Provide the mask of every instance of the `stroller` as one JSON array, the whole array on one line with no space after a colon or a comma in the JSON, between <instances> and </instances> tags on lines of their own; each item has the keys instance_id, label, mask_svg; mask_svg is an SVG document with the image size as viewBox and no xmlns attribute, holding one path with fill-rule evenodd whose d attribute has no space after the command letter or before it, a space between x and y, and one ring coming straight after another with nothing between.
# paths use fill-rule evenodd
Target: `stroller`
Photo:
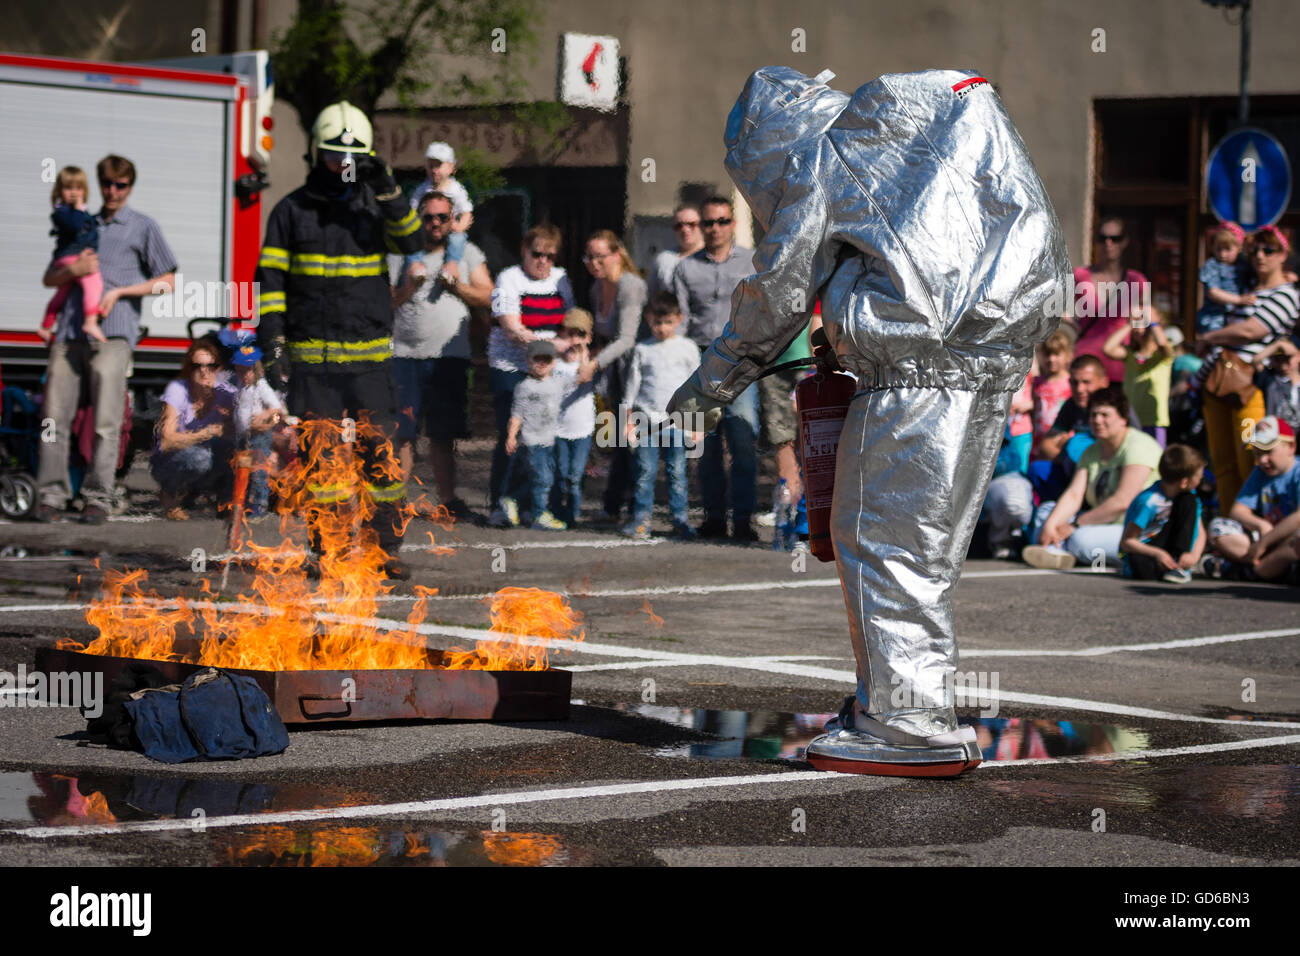
<instances>
[{"instance_id":1,"label":"stroller","mask_svg":"<svg viewBox=\"0 0 1300 956\"><path fill-rule=\"evenodd\" d=\"M35 508L37 501L37 489L32 475L36 472L41 426L37 405L24 389L12 385L0 391L0 511L6 518L19 519L28 517Z\"/></svg>"}]
</instances>

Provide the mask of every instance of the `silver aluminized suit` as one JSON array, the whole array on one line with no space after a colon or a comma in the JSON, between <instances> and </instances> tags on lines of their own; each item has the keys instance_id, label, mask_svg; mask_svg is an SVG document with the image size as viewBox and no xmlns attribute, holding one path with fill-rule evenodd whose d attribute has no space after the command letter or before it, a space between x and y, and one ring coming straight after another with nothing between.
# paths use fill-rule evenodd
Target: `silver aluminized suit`
<instances>
[{"instance_id":1,"label":"silver aluminized suit","mask_svg":"<svg viewBox=\"0 0 1300 956\"><path fill-rule=\"evenodd\" d=\"M819 293L826 332L841 364L860 381L839 445L831 529L858 667L858 701L871 717L905 733L926 737L957 730L952 680L957 664L952 598L1005 429L1011 396L1025 381L1034 347L1056 328L1059 316L1043 307L1060 301L1070 268L1057 217L1023 143L991 85L968 71L937 70L883 76L846 97L787 67L768 67L752 75L726 124L727 169L767 232L753 257L756 272L734 292L730 322L704 355L694 385L704 397L730 403L804 328Z\"/></svg>"}]
</instances>

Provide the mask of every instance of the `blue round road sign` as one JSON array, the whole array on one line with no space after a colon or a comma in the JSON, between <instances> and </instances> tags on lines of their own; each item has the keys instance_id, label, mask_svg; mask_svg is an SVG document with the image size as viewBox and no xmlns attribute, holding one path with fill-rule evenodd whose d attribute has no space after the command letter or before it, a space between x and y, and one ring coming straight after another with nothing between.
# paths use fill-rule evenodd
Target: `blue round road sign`
<instances>
[{"instance_id":1,"label":"blue round road sign","mask_svg":"<svg viewBox=\"0 0 1300 956\"><path fill-rule=\"evenodd\" d=\"M1209 158L1206 169L1206 192L1211 209L1220 220L1236 222L1249 232L1275 223L1287 208L1291 192L1291 167L1285 149L1270 133L1254 128L1243 128L1230 133L1216 145Z\"/></svg>"}]
</instances>

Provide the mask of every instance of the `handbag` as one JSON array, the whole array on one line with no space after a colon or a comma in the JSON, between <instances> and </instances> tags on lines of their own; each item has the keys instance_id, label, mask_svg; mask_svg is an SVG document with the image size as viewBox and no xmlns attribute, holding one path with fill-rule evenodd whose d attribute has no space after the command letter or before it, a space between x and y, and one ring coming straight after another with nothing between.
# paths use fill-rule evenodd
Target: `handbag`
<instances>
[{"instance_id":1,"label":"handbag","mask_svg":"<svg viewBox=\"0 0 1300 956\"><path fill-rule=\"evenodd\" d=\"M1207 376L1204 388L1206 393L1239 406L1245 406L1253 397L1257 389L1254 383L1254 367L1230 349L1224 349L1219 355L1214 365Z\"/></svg>"}]
</instances>

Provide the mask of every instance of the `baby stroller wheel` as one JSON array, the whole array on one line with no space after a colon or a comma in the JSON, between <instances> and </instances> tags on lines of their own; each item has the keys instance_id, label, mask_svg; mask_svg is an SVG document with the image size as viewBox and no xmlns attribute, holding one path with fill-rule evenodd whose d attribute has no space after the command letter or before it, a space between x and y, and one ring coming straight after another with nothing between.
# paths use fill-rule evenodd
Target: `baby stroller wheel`
<instances>
[{"instance_id":1,"label":"baby stroller wheel","mask_svg":"<svg viewBox=\"0 0 1300 956\"><path fill-rule=\"evenodd\" d=\"M21 473L0 475L0 509L7 518L24 518L30 515L35 508L37 495L35 484L31 478Z\"/></svg>"}]
</instances>

